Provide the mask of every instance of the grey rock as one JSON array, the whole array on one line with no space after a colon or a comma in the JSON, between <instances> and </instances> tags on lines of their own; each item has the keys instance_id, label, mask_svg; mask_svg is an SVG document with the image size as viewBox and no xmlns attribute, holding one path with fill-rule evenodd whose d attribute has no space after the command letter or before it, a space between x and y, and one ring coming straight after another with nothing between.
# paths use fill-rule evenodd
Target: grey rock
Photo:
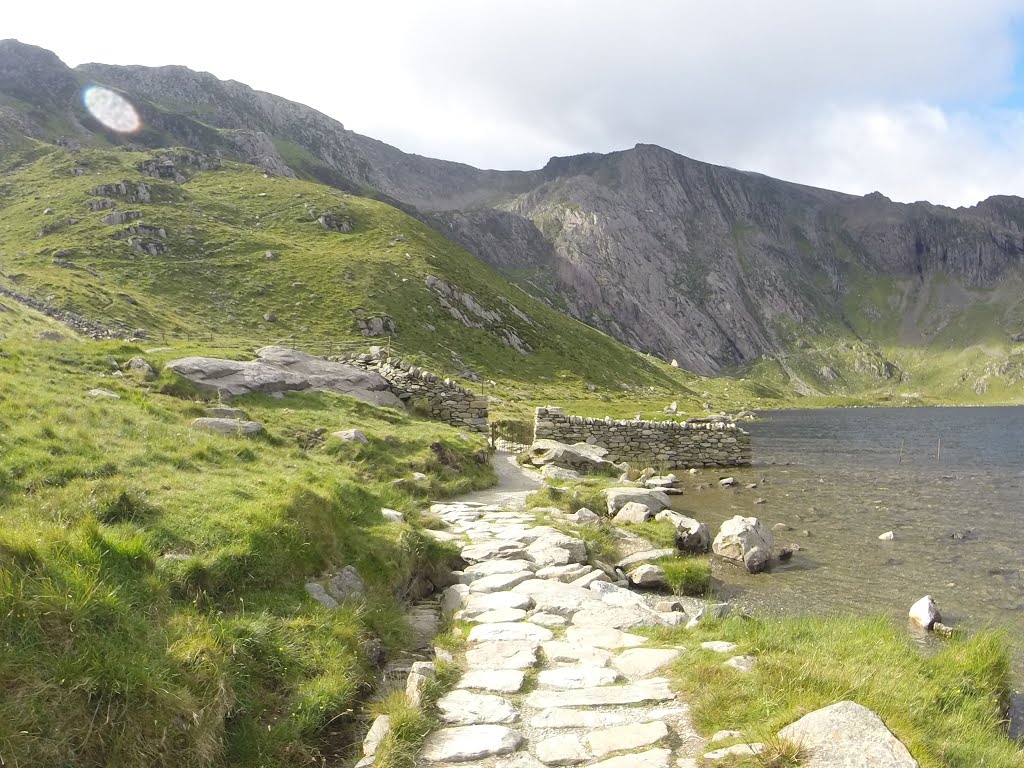
<instances>
[{"instance_id":1,"label":"grey rock","mask_svg":"<svg viewBox=\"0 0 1024 768\"><path fill-rule=\"evenodd\" d=\"M152 380L156 378L156 373L152 366L143 358L139 356L134 356L127 363L126 368L131 371L135 372L143 377L147 381Z\"/></svg>"},{"instance_id":2,"label":"grey rock","mask_svg":"<svg viewBox=\"0 0 1024 768\"><path fill-rule=\"evenodd\" d=\"M468 639L470 643L478 643L492 641L525 641L537 644L554 638L552 632L546 628L538 626L528 622L516 622L514 623L479 624L470 631Z\"/></svg>"},{"instance_id":3,"label":"grey rock","mask_svg":"<svg viewBox=\"0 0 1024 768\"><path fill-rule=\"evenodd\" d=\"M589 508L583 507L575 512L573 518L576 523L590 523L600 520L600 516Z\"/></svg>"},{"instance_id":4,"label":"grey rock","mask_svg":"<svg viewBox=\"0 0 1024 768\"><path fill-rule=\"evenodd\" d=\"M330 578L326 588L330 595L340 602L353 597L358 597L366 594L366 587L360 575L353 565L348 565Z\"/></svg>"},{"instance_id":5,"label":"grey rock","mask_svg":"<svg viewBox=\"0 0 1024 768\"><path fill-rule=\"evenodd\" d=\"M558 766L573 765L589 760L591 755L578 736L567 734L563 734L544 739L537 743L534 749L538 760L546 765Z\"/></svg>"},{"instance_id":6,"label":"grey rock","mask_svg":"<svg viewBox=\"0 0 1024 768\"><path fill-rule=\"evenodd\" d=\"M656 748L647 751L617 756L598 762L590 764L589 768L669 768L671 757L671 750L664 748Z\"/></svg>"},{"instance_id":7,"label":"grey rock","mask_svg":"<svg viewBox=\"0 0 1024 768\"><path fill-rule=\"evenodd\" d=\"M470 585L471 593L505 592L530 579L534 578L534 574L526 569L516 573L500 573L476 578Z\"/></svg>"},{"instance_id":8,"label":"grey rock","mask_svg":"<svg viewBox=\"0 0 1024 768\"><path fill-rule=\"evenodd\" d=\"M632 502L638 502L646 505L656 513L671 506L670 498L662 492L657 490L632 487L620 487L602 490L601 494L606 498L609 516L613 516L626 504Z\"/></svg>"},{"instance_id":9,"label":"grey rock","mask_svg":"<svg viewBox=\"0 0 1024 768\"><path fill-rule=\"evenodd\" d=\"M195 429L229 435L241 435L245 436L256 434L262 431L263 427L261 423L252 421L243 421L231 419L200 417L193 420L190 425Z\"/></svg>"},{"instance_id":10,"label":"grey rock","mask_svg":"<svg viewBox=\"0 0 1024 768\"><path fill-rule=\"evenodd\" d=\"M696 555L707 553L711 547L711 538L710 533L706 525L692 518L681 516L677 522L675 536L676 549L685 554Z\"/></svg>"},{"instance_id":11,"label":"grey rock","mask_svg":"<svg viewBox=\"0 0 1024 768\"><path fill-rule=\"evenodd\" d=\"M86 393L90 397L96 398L119 399L121 398L118 394L102 389L91 389Z\"/></svg>"},{"instance_id":12,"label":"grey rock","mask_svg":"<svg viewBox=\"0 0 1024 768\"><path fill-rule=\"evenodd\" d=\"M577 443L571 445L552 440L541 439L534 442L530 448L531 462L534 466L553 465L578 472L591 472L600 471L612 465L605 457L608 453L607 449L587 443Z\"/></svg>"},{"instance_id":13,"label":"grey rock","mask_svg":"<svg viewBox=\"0 0 1024 768\"><path fill-rule=\"evenodd\" d=\"M722 748L705 753L703 756L706 761L714 762L728 758L739 758L760 755L764 750L764 743L751 743L749 744L738 744Z\"/></svg>"},{"instance_id":14,"label":"grey rock","mask_svg":"<svg viewBox=\"0 0 1024 768\"><path fill-rule=\"evenodd\" d=\"M362 744L363 756L370 758L374 757L379 744L390 731L390 716L386 715L379 715L374 720Z\"/></svg>"},{"instance_id":15,"label":"grey rock","mask_svg":"<svg viewBox=\"0 0 1024 768\"><path fill-rule=\"evenodd\" d=\"M470 593L468 585L458 584L447 587L442 595L441 602L441 611L443 616L449 616L461 609Z\"/></svg>"},{"instance_id":16,"label":"grey rock","mask_svg":"<svg viewBox=\"0 0 1024 768\"><path fill-rule=\"evenodd\" d=\"M600 600L591 590L545 579L531 579L520 584L513 588L513 593L531 597L537 610L570 618L585 606L599 604Z\"/></svg>"},{"instance_id":17,"label":"grey rock","mask_svg":"<svg viewBox=\"0 0 1024 768\"><path fill-rule=\"evenodd\" d=\"M544 729L583 728L593 728L614 726L624 724L627 719L621 714L598 710L583 710L557 707L543 710L529 720L530 727Z\"/></svg>"},{"instance_id":18,"label":"grey rock","mask_svg":"<svg viewBox=\"0 0 1024 768\"><path fill-rule=\"evenodd\" d=\"M385 520L396 523L405 523L405 518L402 513L392 509L382 508L381 513Z\"/></svg>"},{"instance_id":19,"label":"grey rock","mask_svg":"<svg viewBox=\"0 0 1024 768\"><path fill-rule=\"evenodd\" d=\"M479 642L466 651L466 657L467 665L470 670L479 669L493 670L526 669L534 666L537 662L537 655L538 643L528 640L513 641L505 640Z\"/></svg>"},{"instance_id":20,"label":"grey rock","mask_svg":"<svg viewBox=\"0 0 1024 768\"><path fill-rule=\"evenodd\" d=\"M536 709L544 709L552 707L579 707L614 706L671 700L675 698L665 678L651 678L643 681L618 685L611 685L571 690L536 690L526 696L524 702L525 706Z\"/></svg>"},{"instance_id":21,"label":"grey rock","mask_svg":"<svg viewBox=\"0 0 1024 768\"><path fill-rule=\"evenodd\" d=\"M563 627L570 622L564 617L544 612L535 612L530 617L531 622L549 629Z\"/></svg>"},{"instance_id":22,"label":"grey rock","mask_svg":"<svg viewBox=\"0 0 1024 768\"><path fill-rule=\"evenodd\" d=\"M331 436L346 442L355 442L363 444L368 444L368 440L366 436L361 430L355 429L347 429L332 433Z\"/></svg>"},{"instance_id":23,"label":"grey rock","mask_svg":"<svg viewBox=\"0 0 1024 768\"><path fill-rule=\"evenodd\" d=\"M498 724L515 722L518 718L518 712L509 700L495 695L475 693L459 688L441 697L436 703L442 721L457 725L470 725L492 723Z\"/></svg>"},{"instance_id":24,"label":"grey rock","mask_svg":"<svg viewBox=\"0 0 1024 768\"><path fill-rule=\"evenodd\" d=\"M443 728L428 736L421 752L421 758L429 762L450 763L467 762L497 755L504 755L515 751L523 744L523 737L516 731L502 725L474 725Z\"/></svg>"},{"instance_id":25,"label":"grey rock","mask_svg":"<svg viewBox=\"0 0 1024 768\"><path fill-rule=\"evenodd\" d=\"M388 383L380 374L340 363L333 363L292 349L281 347L267 347L257 351L257 360L247 362L197 357L184 358L169 362L165 367L204 390L216 392L223 396L241 395L259 392L268 393L295 391L327 391L348 395L373 404L401 407L401 401L390 391Z\"/></svg>"},{"instance_id":26,"label":"grey rock","mask_svg":"<svg viewBox=\"0 0 1024 768\"><path fill-rule=\"evenodd\" d=\"M706 641L701 644L702 648L717 653L729 653L735 650L738 646L734 643L727 641Z\"/></svg>"},{"instance_id":27,"label":"grey rock","mask_svg":"<svg viewBox=\"0 0 1024 768\"><path fill-rule=\"evenodd\" d=\"M612 660L612 667L629 679L634 680L648 677L661 668L674 661L683 653L678 649L660 649L634 648L623 651Z\"/></svg>"},{"instance_id":28,"label":"grey rock","mask_svg":"<svg viewBox=\"0 0 1024 768\"><path fill-rule=\"evenodd\" d=\"M669 732L666 724L660 721L640 724L632 724L594 731L588 734L586 738L588 746L595 757L603 757L617 751L634 750L654 744L668 737Z\"/></svg>"},{"instance_id":29,"label":"grey rock","mask_svg":"<svg viewBox=\"0 0 1024 768\"><path fill-rule=\"evenodd\" d=\"M618 524L631 523L638 524L646 522L654 517L655 512L646 504L638 502L628 502L621 507L612 520Z\"/></svg>"},{"instance_id":30,"label":"grey rock","mask_svg":"<svg viewBox=\"0 0 1024 768\"><path fill-rule=\"evenodd\" d=\"M525 560L513 560L499 559L497 560L486 560L475 563L465 568L464 572L471 575L475 578L500 574L511 574L533 569L536 565Z\"/></svg>"},{"instance_id":31,"label":"grey rock","mask_svg":"<svg viewBox=\"0 0 1024 768\"><path fill-rule=\"evenodd\" d=\"M637 552L622 559L616 563L616 567L622 569L627 569L634 565L642 563L649 563L665 557L672 557L676 555L676 549L661 548L659 549L650 549Z\"/></svg>"},{"instance_id":32,"label":"grey rock","mask_svg":"<svg viewBox=\"0 0 1024 768\"><path fill-rule=\"evenodd\" d=\"M578 480L583 477L578 471L562 467L552 463L550 464L544 464L541 469L541 474L544 479L549 480Z\"/></svg>"},{"instance_id":33,"label":"grey rock","mask_svg":"<svg viewBox=\"0 0 1024 768\"><path fill-rule=\"evenodd\" d=\"M804 768L918 768L918 764L904 745L892 734L878 715L853 701L843 701L811 713L781 730L778 736L801 744Z\"/></svg>"},{"instance_id":34,"label":"grey rock","mask_svg":"<svg viewBox=\"0 0 1024 768\"><path fill-rule=\"evenodd\" d=\"M525 681L525 671L520 669L479 669L467 671L460 679L456 686L458 688L483 690L501 693L516 693L520 691Z\"/></svg>"},{"instance_id":35,"label":"grey rock","mask_svg":"<svg viewBox=\"0 0 1024 768\"><path fill-rule=\"evenodd\" d=\"M637 647L646 644L646 638L639 635L624 632L614 628L608 627L589 626L585 627L577 626L568 627L565 634L566 641L602 649L612 650Z\"/></svg>"},{"instance_id":36,"label":"grey rock","mask_svg":"<svg viewBox=\"0 0 1024 768\"><path fill-rule=\"evenodd\" d=\"M486 612L509 609L529 611L535 604L533 598L527 595L510 592L484 593L469 593L469 587L462 586L466 591L467 596L463 613L463 618L473 618Z\"/></svg>"},{"instance_id":37,"label":"grey rock","mask_svg":"<svg viewBox=\"0 0 1024 768\"><path fill-rule=\"evenodd\" d=\"M469 621L483 624L516 622L525 620L527 616L527 612L521 609L507 608L486 611L474 617ZM530 623L537 623L532 618Z\"/></svg>"},{"instance_id":38,"label":"grey rock","mask_svg":"<svg viewBox=\"0 0 1024 768\"><path fill-rule=\"evenodd\" d=\"M618 680L619 674L614 670L603 667L588 665L582 666L558 666L540 671L537 679L540 687L555 689L574 689L589 688L612 684Z\"/></svg>"},{"instance_id":39,"label":"grey rock","mask_svg":"<svg viewBox=\"0 0 1024 768\"><path fill-rule=\"evenodd\" d=\"M758 573L766 568L771 556L774 540L770 530L759 522L757 518L745 517L737 515L724 522L713 544L713 551L722 558L743 563L749 572Z\"/></svg>"},{"instance_id":40,"label":"grey rock","mask_svg":"<svg viewBox=\"0 0 1024 768\"><path fill-rule=\"evenodd\" d=\"M329 595L321 584L314 582L310 582L305 585L306 592L325 607L329 609L333 609L337 607L338 603L334 598Z\"/></svg>"},{"instance_id":41,"label":"grey rock","mask_svg":"<svg viewBox=\"0 0 1024 768\"><path fill-rule=\"evenodd\" d=\"M613 655L610 651L583 642L569 642L561 640L551 640L543 643L541 647L546 658L551 662L567 662L592 666L603 667L610 663Z\"/></svg>"},{"instance_id":42,"label":"grey rock","mask_svg":"<svg viewBox=\"0 0 1024 768\"><path fill-rule=\"evenodd\" d=\"M748 655L740 655L729 658L723 664L743 673L751 673L756 665L756 657Z\"/></svg>"},{"instance_id":43,"label":"grey rock","mask_svg":"<svg viewBox=\"0 0 1024 768\"><path fill-rule=\"evenodd\" d=\"M658 588L666 586L667 582L665 572L661 567L650 564L642 564L628 573L629 580L634 586L645 588Z\"/></svg>"}]
</instances>

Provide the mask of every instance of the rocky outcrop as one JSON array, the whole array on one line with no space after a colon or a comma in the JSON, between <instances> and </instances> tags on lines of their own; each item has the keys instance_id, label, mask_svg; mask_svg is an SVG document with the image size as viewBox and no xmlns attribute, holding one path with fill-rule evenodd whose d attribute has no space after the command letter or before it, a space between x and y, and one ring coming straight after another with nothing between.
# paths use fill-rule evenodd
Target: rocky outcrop
<instances>
[{"instance_id":1,"label":"rocky outcrop","mask_svg":"<svg viewBox=\"0 0 1024 768\"><path fill-rule=\"evenodd\" d=\"M436 295L439 302L450 315L468 328L486 329L504 345L512 348L525 355L533 350L519 335L515 328L510 326L498 310L485 307L471 294L460 290L437 277L431 275L426 278L425 283ZM529 318L510 303L509 308L521 319L529 323Z\"/></svg>"},{"instance_id":2,"label":"rocky outcrop","mask_svg":"<svg viewBox=\"0 0 1024 768\"><path fill-rule=\"evenodd\" d=\"M171 361L165 367L200 388L227 397L259 392L264 393L314 391L328 391L347 395L378 405L401 407L401 401L391 392L387 381L378 374L340 363L330 362L289 348L279 347L266 347L257 352L258 359L253 361L237 361L212 358L190 357Z\"/></svg>"}]
</instances>

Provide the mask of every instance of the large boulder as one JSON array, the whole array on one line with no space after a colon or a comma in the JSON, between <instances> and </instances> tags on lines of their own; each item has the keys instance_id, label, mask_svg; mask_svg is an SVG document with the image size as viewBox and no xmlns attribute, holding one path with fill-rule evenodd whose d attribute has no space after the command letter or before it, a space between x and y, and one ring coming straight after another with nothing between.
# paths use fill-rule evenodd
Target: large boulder
<instances>
[{"instance_id":1,"label":"large boulder","mask_svg":"<svg viewBox=\"0 0 1024 768\"><path fill-rule=\"evenodd\" d=\"M236 361L213 358L191 357L171 361L165 366L200 389L217 393L223 397L238 395L295 391L328 391L351 396L376 405L401 407L401 401L390 391L388 382L379 373L325 360L293 349L282 347L267 347L257 351L257 361Z\"/></svg>"},{"instance_id":2,"label":"large boulder","mask_svg":"<svg viewBox=\"0 0 1024 768\"><path fill-rule=\"evenodd\" d=\"M667 509L672 505L669 498L663 491L634 487L618 487L606 489L600 493L606 498L609 516L614 516L622 507L631 502L635 502L646 505L655 513Z\"/></svg>"},{"instance_id":3,"label":"large boulder","mask_svg":"<svg viewBox=\"0 0 1024 768\"><path fill-rule=\"evenodd\" d=\"M675 546L681 553L695 555L707 553L711 547L711 538L707 526L695 519L684 516L678 516L679 520L673 519L677 524L675 535Z\"/></svg>"},{"instance_id":4,"label":"large boulder","mask_svg":"<svg viewBox=\"0 0 1024 768\"><path fill-rule=\"evenodd\" d=\"M723 523L720 530L713 543L713 552L723 558L741 563L752 573L758 573L765 569L771 557L774 541L771 531L760 523L756 518L737 515Z\"/></svg>"},{"instance_id":5,"label":"large boulder","mask_svg":"<svg viewBox=\"0 0 1024 768\"><path fill-rule=\"evenodd\" d=\"M571 445L548 439L541 439L534 442L530 449L531 457L531 463L536 466L553 465L567 469L585 472L603 471L606 467L610 467L612 463L605 459L608 450L599 446L586 443L576 443Z\"/></svg>"},{"instance_id":6,"label":"large boulder","mask_svg":"<svg viewBox=\"0 0 1024 768\"><path fill-rule=\"evenodd\" d=\"M810 713L780 731L779 737L800 744L803 757L800 764L805 768L919 768L918 763L903 744L891 733L877 714L857 703L850 701L843 701Z\"/></svg>"}]
</instances>

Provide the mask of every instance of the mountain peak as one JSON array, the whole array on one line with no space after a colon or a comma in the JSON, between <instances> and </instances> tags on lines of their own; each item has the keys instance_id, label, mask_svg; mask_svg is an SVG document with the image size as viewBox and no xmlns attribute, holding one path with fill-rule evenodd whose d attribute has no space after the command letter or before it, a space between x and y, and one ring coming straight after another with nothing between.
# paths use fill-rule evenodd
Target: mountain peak
<instances>
[{"instance_id":1,"label":"mountain peak","mask_svg":"<svg viewBox=\"0 0 1024 768\"><path fill-rule=\"evenodd\" d=\"M74 98L80 87L72 72L58 56L49 50L12 39L0 40L0 92L31 105L48 108L68 105Z\"/></svg>"}]
</instances>

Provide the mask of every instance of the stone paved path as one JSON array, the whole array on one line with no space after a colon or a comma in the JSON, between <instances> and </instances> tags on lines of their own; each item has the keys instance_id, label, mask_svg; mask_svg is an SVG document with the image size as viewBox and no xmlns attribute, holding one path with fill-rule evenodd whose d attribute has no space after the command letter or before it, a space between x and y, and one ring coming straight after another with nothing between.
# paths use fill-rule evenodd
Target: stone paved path
<instances>
[{"instance_id":1,"label":"stone paved path","mask_svg":"<svg viewBox=\"0 0 1024 768\"><path fill-rule=\"evenodd\" d=\"M541 768L545 766L577 765L604 768L687 768L702 751L704 740L693 731L687 706L676 698L662 672L684 652L681 648L659 647L629 630L637 627L679 624L686 614L656 612L641 595L611 581L612 576L589 565L583 541L536 522L534 516L516 507L523 495L510 494L495 504L464 502L434 506L431 511L446 522L449 533L463 537L463 557L471 564L442 598L443 609L472 624L463 661L466 671L455 689L437 703L444 726L427 737L418 764L427 768L457 765L467 768Z\"/></svg>"}]
</instances>

